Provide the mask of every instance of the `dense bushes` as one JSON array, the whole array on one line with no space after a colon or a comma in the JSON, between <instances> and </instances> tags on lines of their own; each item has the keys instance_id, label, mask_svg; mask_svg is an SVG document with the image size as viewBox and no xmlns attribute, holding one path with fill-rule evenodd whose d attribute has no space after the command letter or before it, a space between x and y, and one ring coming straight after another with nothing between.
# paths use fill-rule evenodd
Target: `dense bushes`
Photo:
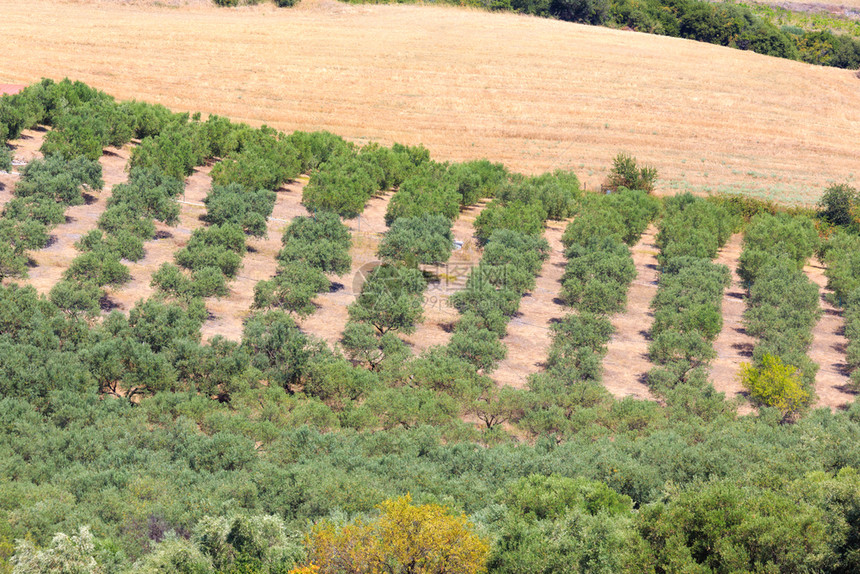
<instances>
[{"instance_id":1,"label":"dense bushes","mask_svg":"<svg viewBox=\"0 0 860 574\"><path fill-rule=\"evenodd\" d=\"M398 190L391 199L386 210L385 218L386 224L390 226L397 218L416 217L427 215L436 215L445 217L450 220L454 220L458 216L462 198L453 182L448 180L445 176L445 167L436 164L426 163L416 170L402 182Z\"/></svg>"},{"instance_id":2,"label":"dense bushes","mask_svg":"<svg viewBox=\"0 0 860 574\"><path fill-rule=\"evenodd\" d=\"M657 212L658 204L644 192L622 191L612 195L586 196L576 218L566 228L562 238L567 262L562 281L561 299L575 311L552 326L553 341L548 353L545 371L531 375L529 382L531 408L523 413L520 424L535 434L554 433L565 436L578 430L575 412L580 408L594 408L607 400L609 394L602 388L602 363L613 328L607 316L624 310L628 289L637 272L625 239L634 244Z\"/></svg>"},{"instance_id":3,"label":"dense bushes","mask_svg":"<svg viewBox=\"0 0 860 574\"><path fill-rule=\"evenodd\" d=\"M630 190L637 190L649 193L653 192L657 177L657 173L656 169L650 166L639 167L635 159L628 154L621 152L614 159L612 168L603 187L607 190L615 192L622 188Z\"/></svg>"},{"instance_id":4,"label":"dense bushes","mask_svg":"<svg viewBox=\"0 0 860 574\"><path fill-rule=\"evenodd\" d=\"M209 267L216 267L228 278L234 278L241 264L243 256L246 250L246 239L243 229L234 223L226 223L222 225L213 225L195 230L186 246L175 254L177 264L191 271L197 271Z\"/></svg>"},{"instance_id":5,"label":"dense bushes","mask_svg":"<svg viewBox=\"0 0 860 574\"><path fill-rule=\"evenodd\" d=\"M584 245L573 244L564 252L568 260L562 280L561 299L568 305L576 308L581 311L603 314L615 314L625 309L627 288L636 275L635 266L627 246L610 238L595 238Z\"/></svg>"},{"instance_id":6,"label":"dense bushes","mask_svg":"<svg viewBox=\"0 0 860 574\"><path fill-rule=\"evenodd\" d=\"M414 331L416 323L421 321L423 316L423 295L426 285L426 280L422 272L417 268L394 264L383 264L373 269L368 275L355 302L349 306L350 321L370 323L381 335L393 330L408 334Z\"/></svg>"},{"instance_id":7,"label":"dense bushes","mask_svg":"<svg viewBox=\"0 0 860 574\"><path fill-rule=\"evenodd\" d=\"M512 230L524 234L541 234L546 219L561 220L573 215L581 195L578 178L570 172L558 171L533 178L517 177L497 189L495 199L485 208L475 221L476 236L485 243L495 230L502 229Z\"/></svg>"},{"instance_id":8,"label":"dense bushes","mask_svg":"<svg viewBox=\"0 0 860 574\"><path fill-rule=\"evenodd\" d=\"M745 233L744 242L744 249L740 259L738 273L744 281L753 282L761 270L772 267L779 259L783 259L797 269L801 269L809 258L815 251L818 244L818 235L812 222L808 219L781 213L774 216L763 214L753 218Z\"/></svg>"},{"instance_id":9,"label":"dense bushes","mask_svg":"<svg viewBox=\"0 0 860 574\"><path fill-rule=\"evenodd\" d=\"M383 238L378 251L379 256L384 260L417 264L428 264L444 262L449 259L453 246L453 238L451 221L442 215L428 215L417 217L402 217L395 220Z\"/></svg>"},{"instance_id":10,"label":"dense bushes","mask_svg":"<svg viewBox=\"0 0 860 574\"><path fill-rule=\"evenodd\" d=\"M637 242L648 225L659 212L660 204L656 199L640 190L628 191L606 195L585 195L583 204L574 222L565 229L563 241L566 248L574 244L583 244L593 238L611 237L632 246Z\"/></svg>"},{"instance_id":11,"label":"dense bushes","mask_svg":"<svg viewBox=\"0 0 860 574\"><path fill-rule=\"evenodd\" d=\"M819 217L831 225L848 229L854 232L858 231L858 225L860 225L860 198L856 189L847 184L837 184L827 188L818 203Z\"/></svg>"},{"instance_id":12,"label":"dense bushes","mask_svg":"<svg viewBox=\"0 0 860 574\"><path fill-rule=\"evenodd\" d=\"M655 200L643 192L624 191L606 196L595 196L587 198L577 217L565 230L562 240L568 261L562 281L561 297L566 303L581 312L612 314L624 309L629 285L636 275L635 267L627 245L635 243L658 210Z\"/></svg>"},{"instance_id":13,"label":"dense bushes","mask_svg":"<svg viewBox=\"0 0 860 574\"><path fill-rule=\"evenodd\" d=\"M204 202L207 209L206 219L208 223L219 225L231 223L241 226L246 234L258 237L265 237L267 233L266 223L273 210L275 202L275 192L264 189L252 190L246 188L240 184L233 183L225 186L213 185Z\"/></svg>"},{"instance_id":14,"label":"dense bushes","mask_svg":"<svg viewBox=\"0 0 860 574\"><path fill-rule=\"evenodd\" d=\"M376 193L401 184L416 167L429 162L429 155L423 147L412 148L395 144L391 149L373 145L357 150L349 145L342 145L334 148L337 152L326 156L312 155L320 161L316 171L312 173L309 183L304 189L302 203L311 211L332 211L343 217L353 218L362 212L367 201Z\"/></svg>"},{"instance_id":15,"label":"dense bushes","mask_svg":"<svg viewBox=\"0 0 860 574\"><path fill-rule=\"evenodd\" d=\"M766 353L748 378L763 407L754 416L741 416L700 378L679 385L673 365L703 364L720 324L715 303L725 282L724 270L708 261L735 222L723 210L742 215L762 207L679 198L666 201L660 237L662 276L654 305L653 358L663 364L648 380L667 403L614 399L600 386L601 363L612 328L607 316L589 311L583 285L626 281L629 251L660 206L645 194L627 191L569 201L568 187L558 178L539 201L529 202L530 187L492 164L477 164L438 168L465 206L470 198L496 196L500 206L537 204L549 213L578 212L564 236L575 311L552 325L554 337L544 371L530 379L528 391L496 387L487 375L505 354L500 339L523 294L531 290L549 248L541 236L499 227L488 234L482 260L464 291L452 298L462 314L448 345L414 355L396 333L403 317L384 317L383 334L371 323L383 297L414 302L424 290L425 274L402 263L381 267L370 276L360 321L350 322L341 349L305 334L292 316L334 275L349 270L349 233L336 214L321 211L290 224L279 259L284 278L263 293L268 301L245 322L241 343L217 337L201 345L200 327L208 315L198 296L225 284L221 268L199 265L192 279L175 265L159 270L160 283L183 295L178 305L154 299L94 322L85 317L98 291L92 283L60 283L49 301L30 287L0 286L0 569L28 572L63 567L110 574L169 571L282 573L301 565L294 573L336 568L334 554L402 565L420 557L461 559L456 571L524 572L563 571L857 571L860 527L860 410L818 411L783 425L787 402L767 399L793 378L786 353L773 360ZM812 313L799 267L817 243L802 219L756 214L747 237L750 291L749 331L777 331L798 340ZM139 257L142 238L151 238L153 217L173 222L181 183L155 168L135 168L128 183L118 187L99 229L81 238L76 278L117 269L96 267L108 254ZM47 239L44 227L58 220L57 197L75 199L75 192L50 193L29 203L10 203L0 225L5 245ZM845 297L849 363L856 364L857 312L853 237L836 232L824 252L836 292ZM245 240L245 213L220 204L220 196L209 201L212 226L196 235L186 256L192 266L208 261L213 243L238 254ZM394 220L388 240L399 263L415 238L428 228L426 254L441 248L450 219L421 213L418 220ZM359 151L385 166L386 185L405 182L411 169L386 162L397 155L413 166L427 161L420 147L396 153L372 146ZM331 160L324 133L287 137L308 170ZM156 108L133 106L136 134L154 135L173 120ZM218 154L234 153L232 128L215 119L202 129ZM45 86L20 117L59 117ZM781 335L762 342L783 349ZM67 86L69 98L89 93ZM779 390L779 400L799 396Z\"/></svg>"},{"instance_id":16,"label":"dense bushes","mask_svg":"<svg viewBox=\"0 0 860 574\"><path fill-rule=\"evenodd\" d=\"M211 175L215 183L224 186L231 184L239 184L249 189L277 190L282 184L294 178L301 173L304 162L300 152L293 145L288 137L264 126L258 130L252 130L246 126L241 125L232 127L235 133L227 132L226 140L219 150L212 150L212 155L218 155L223 158L213 167Z\"/></svg>"}]
</instances>

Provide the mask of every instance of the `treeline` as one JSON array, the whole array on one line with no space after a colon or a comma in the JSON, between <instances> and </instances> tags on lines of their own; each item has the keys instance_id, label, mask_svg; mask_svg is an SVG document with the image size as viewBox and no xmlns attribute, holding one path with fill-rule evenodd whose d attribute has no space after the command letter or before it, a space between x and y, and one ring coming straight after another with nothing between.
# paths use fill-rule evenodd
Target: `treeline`
<instances>
[{"instance_id":1,"label":"treeline","mask_svg":"<svg viewBox=\"0 0 860 574\"><path fill-rule=\"evenodd\" d=\"M688 0L442 0L442 3L471 6L492 10L504 10L574 22L618 28L625 28L647 33L695 40L818 65L850 69L860 68L860 39L826 30L804 30L795 26L778 27L743 4ZM385 3L389 0L348 0L357 3Z\"/></svg>"}]
</instances>

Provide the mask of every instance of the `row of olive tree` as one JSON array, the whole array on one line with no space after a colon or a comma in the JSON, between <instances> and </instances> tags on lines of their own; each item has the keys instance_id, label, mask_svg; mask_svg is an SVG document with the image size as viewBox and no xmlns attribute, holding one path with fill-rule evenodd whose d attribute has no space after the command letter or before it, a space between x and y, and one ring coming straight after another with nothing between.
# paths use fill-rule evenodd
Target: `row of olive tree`
<instances>
[{"instance_id":1,"label":"row of olive tree","mask_svg":"<svg viewBox=\"0 0 860 574\"><path fill-rule=\"evenodd\" d=\"M803 267L815 251L819 242L818 234L812 221L806 217L780 213L776 215L763 214L753 217L746 229L738 273L747 285L749 294L744 319L747 333L759 340L753 351L753 365L757 370L766 367L765 359L772 368L780 367L779 363L795 368L798 376L779 377L795 397L789 405L783 405L783 413L788 416L810 404L815 398L814 383L818 367L806 353L812 339L812 329L821 315L818 287L803 272ZM758 391L760 402L774 406L782 393L777 393L769 398ZM757 374L750 370L749 375Z\"/></svg>"},{"instance_id":2,"label":"row of olive tree","mask_svg":"<svg viewBox=\"0 0 860 574\"><path fill-rule=\"evenodd\" d=\"M607 345L614 330L608 317L625 309L627 291L637 272L628 246L636 242L659 210L659 202L644 192L623 189L610 195L585 195L575 218L566 228L562 238L567 262L562 280L561 300L574 311L552 326L553 341L549 351L545 370L530 377L527 401L520 424L536 436L548 433L564 436L577 431L576 413L581 408L611 408L611 397L602 385L602 361L608 349Z\"/></svg>"},{"instance_id":3,"label":"row of olive tree","mask_svg":"<svg viewBox=\"0 0 860 574\"><path fill-rule=\"evenodd\" d=\"M860 199L856 189L844 184L833 186L827 189L819 204L819 212L822 219L834 227L833 232L821 248L821 258L826 265L827 285L833 292L833 303L844 309L843 316L845 323L845 335L848 339L848 345L846 349L846 359L854 388L860 388L860 236L858 236L858 215L860 215Z\"/></svg>"},{"instance_id":4,"label":"row of olive tree","mask_svg":"<svg viewBox=\"0 0 860 574\"><path fill-rule=\"evenodd\" d=\"M664 203L664 213L657 238L661 268L658 290L651 304L654 314L654 322L651 329L649 351L651 361L657 366L648 373L648 383L653 392L670 403L699 403L699 411L717 415L723 402L708 381L709 363L716 355L712 344L722 329L722 296L731 279L728 267L711 262L727 240L733 227L733 219L725 209L711 202L686 194L667 199Z\"/></svg>"},{"instance_id":5,"label":"row of olive tree","mask_svg":"<svg viewBox=\"0 0 860 574\"><path fill-rule=\"evenodd\" d=\"M0 278L11 276L26 277L29 263L28 250L41 248L47 245L51 228L65 221L65 211L67 206L84 204L84 189L99 191L103 185L101 165L82 156L68 160L60 156L50 156L44 159L34 160L23 169L14 191L14 198L5 205L0 219Z\"/></svg>"},{"instance_id":6,"label":"row of olive tree","mask_svg":"<svg viewBox=\"0 0 860 574\"><path fill-rule=\"evenodd\" d=\"M316 308L311 300L320 293L329 291L331 284L326 274L343 275L351 269L351 257L349 251L351 241L349 230L335 213L321 212L309 217L300 216L294 219L285 231L282 239L283 247L278 256L279 264L276 276L272 279L258 282L255 286L253 307L257 309L280 308L302 318L313 313Z\"/></svg>"}]
</instances>

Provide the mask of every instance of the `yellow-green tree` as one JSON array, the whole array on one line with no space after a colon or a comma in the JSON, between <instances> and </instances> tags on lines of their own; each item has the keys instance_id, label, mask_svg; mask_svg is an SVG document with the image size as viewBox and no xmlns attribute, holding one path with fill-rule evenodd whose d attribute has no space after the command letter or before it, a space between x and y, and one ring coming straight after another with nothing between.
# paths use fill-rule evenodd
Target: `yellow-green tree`
<instances>
[{"instance_id":1,"label":"yellow-green tree","mask_svg":"<svg viewBox=\"0 0 860 574\"><path fill-rule=\"evenodd\" d=\"M407 496L385 501L378 506L380 513L376 518L366 521L357 519L345 524L324 520L316 525L306 539L309 566L317 566L320 574L338 573L355 574L476 574L484 572L489 550L489 543L474 531L474 527L464 515L451 513L448 508L435 504L411 505L411 496ZM295 572L307 572L312 570L298 570Z\"/></svg>"},{"instance_id":2,"label":"yellow-green tree","mask_svg":"<svg viewBox=\"0 0 860 574\"><path fill-rule=\"evenodd\" d=\"M753 401L764 406L774 407L780 410L786 419L791 418L807 405L811 397L809 392L803 387L801 376L796 367L783 363L779 357L767 354L763 357L759 369L748 363L741 364L740 378L742 386L748 390Z\"/></svg>"}]
</instances>

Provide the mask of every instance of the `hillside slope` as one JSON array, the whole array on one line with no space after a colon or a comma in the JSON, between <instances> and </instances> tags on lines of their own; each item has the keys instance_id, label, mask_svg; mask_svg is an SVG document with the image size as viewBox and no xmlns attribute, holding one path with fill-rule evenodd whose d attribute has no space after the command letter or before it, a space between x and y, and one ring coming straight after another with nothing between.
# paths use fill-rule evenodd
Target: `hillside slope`
<instances>
[{"instance_id":1,"label":"hillside slope","mask_svg":"<svg viewBox=\"0 0 860 574\"><path fill-rule=\"evenodd\" d=\"M85 0L74 3L0 0L5 42L0 81L29 83L43 76L76 78L121 97L156 101L178 110L205 110L258 124L265 122L281 129L327 129L357 141L425 143L438 158L458 160L486 156L525 173L565 167L577 171L590 186L599 185L613 156L622 148L660 169L660 191L733 189L789 201L813 201L827 183L857 176L856 150L860 148L860 80L850 71L822 68L699 43L509 14L497 14L446 7L348 5L314 0L294 10L278 10L269 5L228 10L211 7L152 7Z\"/></svg>"}]
</instances>

